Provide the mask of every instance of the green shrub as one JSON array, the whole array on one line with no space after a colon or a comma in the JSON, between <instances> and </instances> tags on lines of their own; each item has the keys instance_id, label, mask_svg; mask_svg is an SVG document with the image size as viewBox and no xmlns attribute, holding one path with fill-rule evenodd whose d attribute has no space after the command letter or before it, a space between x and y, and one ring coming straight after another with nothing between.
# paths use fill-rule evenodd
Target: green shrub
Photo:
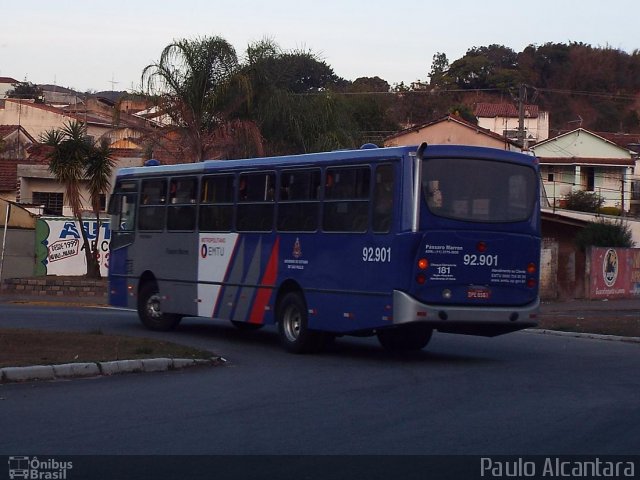
<instances>
[{"instance_id":1,"label":"green shrub","mask_svg":"<svg viewBox=\"0 0 640 480\"><path fill-rule=\"evenodd\" d=\"M564 196L565 208L571 210L596 213L604 204L604 198L595 192L579 191L573 191Z\"/></svg>"},{"instance_id":2,"label":"green shrub","mask_svg":"<svg viewBox=\"0 0 640 480\"><path fill-rule=\"evenodd\" d=\"M631 231L628 225L620 219L613 222L603 220L596 222L592 222L577 234L575 240L579 248L584 251L588 246L605 247L613 247L630 248L634 246Z\"/></svg>"}]
</instances>

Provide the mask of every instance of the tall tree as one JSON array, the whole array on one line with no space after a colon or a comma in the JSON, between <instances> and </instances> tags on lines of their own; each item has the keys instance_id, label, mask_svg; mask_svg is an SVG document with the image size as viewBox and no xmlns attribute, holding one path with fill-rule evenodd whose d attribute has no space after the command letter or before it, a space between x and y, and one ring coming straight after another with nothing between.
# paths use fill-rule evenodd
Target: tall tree
<instances>
[{"instance_id":1,"label":"tall tree","mask_svg":"<svg viewBox=\"0 0 640 480\"><path fill-rule=\"evenodd\" d=\"M333 92L345 86L347 82L338 77L327 64L308 51L283 51L269 38L249 45L243 70L251 85L251 99L245 105L240 115L255 121L266 141L269 154L284 154L312 152L353 146L356 127L349 113L344 98Z\"/></svg>"},{"instance_id":2,"label":"tall tree","mask_svg":"<svg viewBox=\"0 0 640 480\"><path fill-rule=\"evenodd\" d=\"M78 223L83 243L87 267L87 276L91 278L100 278L100 268L98 260L99 250L99 225L100 195L108 192L110 186L109 181L113 167L113 161L110 150L106 142L102 142L100 146L96 146L92 140L87 137L85 124L77 121L70 121L60 130L48 130L42 135L41 140L44 144L52 147L49 156L49 169L56 179L64 185L66 198ZM82 202L81 185L87 181L90 194L92 207L96 215L98 223L97 236L94 242L89 242L88 235L84 227L82 212Z\"/></svg>"},{"instance_id":3,"label":"tall tree","mask_svg":"<svg viewBox=\"0 0 640 480\"><path fill-rule=\"evenodd\" d=\"M142 74L142 84L147 92L157 98L161 107L170 117L176 130L181 134L187 149L189 161L200 161L213 156L226 156L228 150L237 150L237 141L252 141L257 152L262 150L260 134L253 122L238 121L232 116L239 106L250 94L250 85L240 73L239 64L235 49L221 37L214 36L201 38L177 40L165 47L158 61L145 67Z\"/></svg>"},{"instance_id":4,"label":"tall tree","mask_svg":"<svg viewBox=\"0 0 640 480\"><path fill-rule=\"evenodd\" d=\"M98 232L100 231L101 223L100 216L102 200L103 196L110 190L110 180L115 164L110 147L106 138L102 138L98 145L92 145L89 154L85 160L85 178L88 183L88 189L93 212L96 218ZM98 254L97 240L96 245L93 249L94 254Z\"/></svg>"},{"instance_id":5,"label":"tall tree","mask_svg":"<svg viewBox=\"0 0 640 480\"><path fill-rule=\"evenodd\" d=\"M432 63L431 70L429 74L431 86L442 86L445 74L449 67L449 62L447 58L445 53L437 52L433 57Z\"/></svg>"},{"instance_id":6,"label":"tall tree","mask_svg":"<svg viewBox=\"0 0 640 480\"><path fill-rule=\"evenodd\" d=\"M518 70L517 55L512 49L501 45L494 44L486 47L474 47L468 50L465 56L453 62L444 76L445 80L463 89L506 89L514 87L522 81Z\"/></svg>"}]
</instances>

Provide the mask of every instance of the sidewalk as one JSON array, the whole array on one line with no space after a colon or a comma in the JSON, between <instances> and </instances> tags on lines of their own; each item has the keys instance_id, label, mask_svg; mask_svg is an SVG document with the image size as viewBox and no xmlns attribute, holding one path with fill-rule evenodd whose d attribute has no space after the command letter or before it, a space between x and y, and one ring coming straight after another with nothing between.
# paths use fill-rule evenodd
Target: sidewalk
<instances>
[{"instance_id":1,"label":"sidewalk","mask_svg":"<svg viewBox=\"0 0 640 480\"><path fill-rule=\"evenodd\" d=\"M630 299L611 299L595 300L577 299L562 301L542 301L540 310L541 314L563 313L572 312L581 312L621 311L636 311L640 317L640 297Z\"/></svg>"}]
</instances>

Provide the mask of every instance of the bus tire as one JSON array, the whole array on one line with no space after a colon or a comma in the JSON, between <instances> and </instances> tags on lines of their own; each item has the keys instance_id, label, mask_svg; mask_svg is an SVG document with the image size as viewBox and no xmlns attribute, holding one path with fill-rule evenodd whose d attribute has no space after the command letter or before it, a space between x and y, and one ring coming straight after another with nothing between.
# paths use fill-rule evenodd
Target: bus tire
<instances>
[{"instance_id":1,"label":"bus tire","mask_svg":"<svg viewBox=\"0 0 640 480\"><path fill-rule=\"evenodd\" d=\"M399 326L394 328L381 330L377 332L377 336L380 343L386 350L395 352L408 351L417 351L423 349L430 341L433 331L428 325L420 324L408 324Z\"/></svg>"},{"instance_id":2,"label":"bus tire","mask_svg":"<svg viewBox=\"0 0 640 480\"><path fill-rule=\"evenodd\" d=\"M137 309L139 318L141 322L146 328L156 331L168 331L173 329L180 323L182 316L175 314L169 314L161 311L161 300L158 287L155 282L147 282L142 285L139 292Z\"/></svg>"},{"instance_id":3,"label":"bus tire","mask_svg":"<svg viewBox=\"0 0 640 480\"><path fill-rule=\"evenodd\" d=\"M325 346L327 336L324 332L308 329L308 312L305 300L301 294L297 292L290 292L285 294L279 303L277 311L278 331L282 346L289 352L298 354L319 352Z\"/></svg>"}]
</instances>

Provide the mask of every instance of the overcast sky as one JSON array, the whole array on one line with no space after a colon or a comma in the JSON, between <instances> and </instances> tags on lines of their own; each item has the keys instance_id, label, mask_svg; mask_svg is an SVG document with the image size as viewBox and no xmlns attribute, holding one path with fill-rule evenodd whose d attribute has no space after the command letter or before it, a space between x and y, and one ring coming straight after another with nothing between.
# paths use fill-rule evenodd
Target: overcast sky
<instances>
[{"instance_id":1,"label":"overcast sky","mask_svg":"<svg viewBox=\"0 0 640 480\"><path fill-rule=\"evenodd\" d=\"M227 39L242 56L249 43L268 37L285 49L303 49L312 51L333 68L336 74L349 80L364 76L379 76L392 84L427 79L434 53L443 51L451 62L461 57L470 47L502 44L519 52L529 44L578 41L597 46L609 46L631 53L640 47L639 23L640 4L639 0L598 0L476 1L464 0L450 1L408 0L400 1L362 0L224 0L112 0L99 2L94 0L1 0L0 5L0 76L41 84L55 84L80 90L130 90L139 86L142 69L157 60L163 47L177 39L217 35Z\"/></svg>"}]
</instances>

